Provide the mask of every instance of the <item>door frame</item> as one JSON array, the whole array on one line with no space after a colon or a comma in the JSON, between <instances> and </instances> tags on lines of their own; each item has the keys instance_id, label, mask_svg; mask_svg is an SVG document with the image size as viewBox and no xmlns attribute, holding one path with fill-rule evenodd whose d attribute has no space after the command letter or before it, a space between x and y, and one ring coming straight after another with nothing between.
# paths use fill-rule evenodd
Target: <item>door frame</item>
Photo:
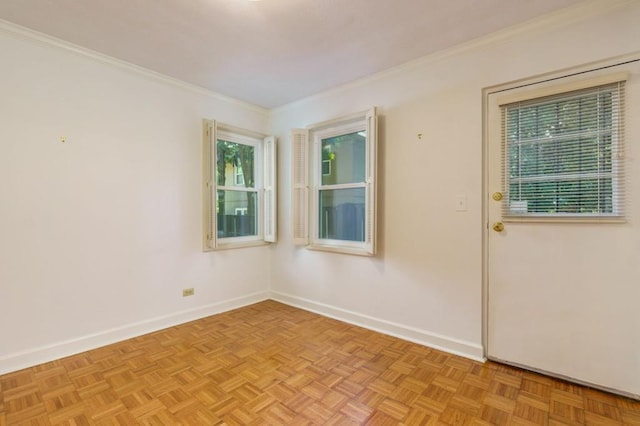
<instances>
[{"instance_id":1,"label":"door frame","mask_svg":"<svg viewBox=\"0 0 640 426\"><path fill-rule=\"evenodd\" d=\"M529 370L568 381L637 399L637 395L628 394L622 391L605 387L556 374L531 367L490 357L488 344L489 326L489 237L490 233L489 216L490 199L489 194L489 127L489 111L490 105L489 96L511 90L583 75L587 78L590 73L635 62L640 62L640 51L628 54L617 56L532 76L504 83L482 88L482 205L482 315L482 346L484 359L498 362Z\"/></svg>"}]
</instances>

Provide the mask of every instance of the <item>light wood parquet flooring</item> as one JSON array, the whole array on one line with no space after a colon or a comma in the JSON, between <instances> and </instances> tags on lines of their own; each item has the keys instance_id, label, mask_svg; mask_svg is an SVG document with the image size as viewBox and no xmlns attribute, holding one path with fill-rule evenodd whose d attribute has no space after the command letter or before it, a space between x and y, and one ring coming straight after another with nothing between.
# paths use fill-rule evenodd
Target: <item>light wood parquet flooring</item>
<instances>
[{"instance_id":1,"label":"light wood parquet flooring","mask_svg":"<svg viewBox=\"0 0 640 426\"><path fill-rule=\"evenodd\" d=\"M623 425L640 425L640 402L634 401L522 370L490 362L483 364L347 324L272 301L267 301L20 371L0 376L0 425L248 425L300 425L311 424L334 425Z\"/></svg>"}]
</instances>

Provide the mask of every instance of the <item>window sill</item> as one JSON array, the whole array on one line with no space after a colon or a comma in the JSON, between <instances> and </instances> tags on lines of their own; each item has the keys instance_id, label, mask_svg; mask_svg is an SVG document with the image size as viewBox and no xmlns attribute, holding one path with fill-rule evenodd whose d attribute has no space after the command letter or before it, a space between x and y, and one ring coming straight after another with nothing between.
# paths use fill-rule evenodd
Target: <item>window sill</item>
<instances>
[{"instance_id":1,"label":"window sill","mask_svg":"<svg viewBox=\"0 0 640 426\"><path fill-rule=\"evenodd\" d=\"M268 246L272 244L271 242L266 242L262 240L255 240L257 241L235 242L229 243L219 242L217 248L206 248L203 252L212 252L244 248L257 247Z\"/></svg>"},{"instance_id":2,"label":"window sill","mask_svg":"<svg viewBox=\"0 0 640 426\"><path fill-rule=\"evenodd\" d=\"M315 251L319 251L330 252L340 254L344 254L360 256L365 257L374 257L376 253L373 253L364 248L355 247L351 247L331 245L316 244L313 244L306 246L307 249Z\"/></svg>"}]
</instances>

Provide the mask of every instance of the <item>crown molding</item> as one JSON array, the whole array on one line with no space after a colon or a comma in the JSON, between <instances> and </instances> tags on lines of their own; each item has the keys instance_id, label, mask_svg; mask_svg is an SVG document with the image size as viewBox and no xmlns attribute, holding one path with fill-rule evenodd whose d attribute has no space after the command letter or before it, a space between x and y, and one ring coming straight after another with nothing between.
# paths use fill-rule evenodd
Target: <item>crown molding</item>
<instances>
[{"instance_id":1,"label":"crown molding","mask_svg":"<svg viewBox=\"0 0 640 426\"><path fill-rule=\"evenodd\" d=\"M295 101L275 108L266 108L217 93L208 89L166 75L98 52L28 28L0 19L0 32L12 36L58 48L135 74L159 82L253 111L266 116L270 116L302 105L338 94L407 71L413 70L471 50L495 44L521 34L547 30L554 27L580 21L635 3L637 0L588 0L577 4L472 40L425 56L388 69Z\"/></svg>"},{"instance_id":2,"label":"crown molding","mask_svg":"<svg viewBox=\"0 0 640 426\"><path fill-rule=\"evenodd\" d=\"M403 72L414 70L469 51L497 44L518 35L540 31L546 31L550 29L585 20L637 2L637 0L588 0L583 2L567 7L515 25L436 52L371 75L356 80L272 109L271 113L276 114L300 107L305 104L333 96L352 89L367 85Z\"/></svg>"},{"instance_id":3,"label":"crown molding","mask_svg":"<svg viewBox=\"0 0 640 426\"><path fill-rule=\"evenodd\" d=\"M66 41L19 25L2 19L0 19L0 32L13 37L46 45L78 55L131 73L153 81L159 82L220 101L238 106L261 114L266 116L270 116L270 110L250 103L226 96L194 84L189 83L143 67L110 56Z\"/></svg>"}]
</instances>

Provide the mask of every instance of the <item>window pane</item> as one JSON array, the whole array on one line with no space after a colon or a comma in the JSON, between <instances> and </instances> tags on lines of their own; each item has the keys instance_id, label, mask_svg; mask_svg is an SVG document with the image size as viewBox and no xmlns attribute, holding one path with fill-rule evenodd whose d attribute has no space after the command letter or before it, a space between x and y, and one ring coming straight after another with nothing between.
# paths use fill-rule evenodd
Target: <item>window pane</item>
<instances>
[{"instance_id":1,"label":"window pane","mask_svg":"<svg viewBox=\"0 0 640 426\"><path fill-rule=\"evenodd\" d=\"M363 131L322 139L321 154L322 185L326 185L350 183L364 182L365 178L366 152L366 133Z\"/></svg>"},{"instance_id":2,"label":"window pane","mask_svg":"<svg viewBox=\"0 0 640 426\"><path fill-rule=\"evenodd\" d=\"M218 185L230 187L237 186L251 188L255 188L254 173L254 147L249 145L240 144L223 140L217 140L217 154L216 177Z\"/></svg>"},{"instance_id":3,"label":"window pane","mask_svg":"<svg viewBox=\"0 0 640 426\"><path fill-rule=\"evenodd\" d=\"M257 193L244 191L230 191L218 190L216 204L218 231L218 237L222 238L248 236L253 236L257 235Z\"/></svg>"},{"instance_id":4,"label":"window pane","mask_svg":"<svg viewBox=\"0 0 640 426\"><path fill-rule=\"evenodd\" d=\"M324 239L328 239L363 242L365 235L365 188L352 188L348 189L328 190L320 190L319 211L319 238Z\"/></svg>"},{"instance_id":5,"label":"window pane","mask_svg":"<svg viewBox=\"0 0 640 426\"><path fill-rule=\"evenodd\" d=\"M589 92L578 92L506 106L505 138L506 142L506 173L508 193L508 214L514 215L525 214L547 215L570 214L614 214L615 186L614 142L618 137L614 123L617 89L610 86L606 88L597 88Z\"/></svg>"}]
</instances>

